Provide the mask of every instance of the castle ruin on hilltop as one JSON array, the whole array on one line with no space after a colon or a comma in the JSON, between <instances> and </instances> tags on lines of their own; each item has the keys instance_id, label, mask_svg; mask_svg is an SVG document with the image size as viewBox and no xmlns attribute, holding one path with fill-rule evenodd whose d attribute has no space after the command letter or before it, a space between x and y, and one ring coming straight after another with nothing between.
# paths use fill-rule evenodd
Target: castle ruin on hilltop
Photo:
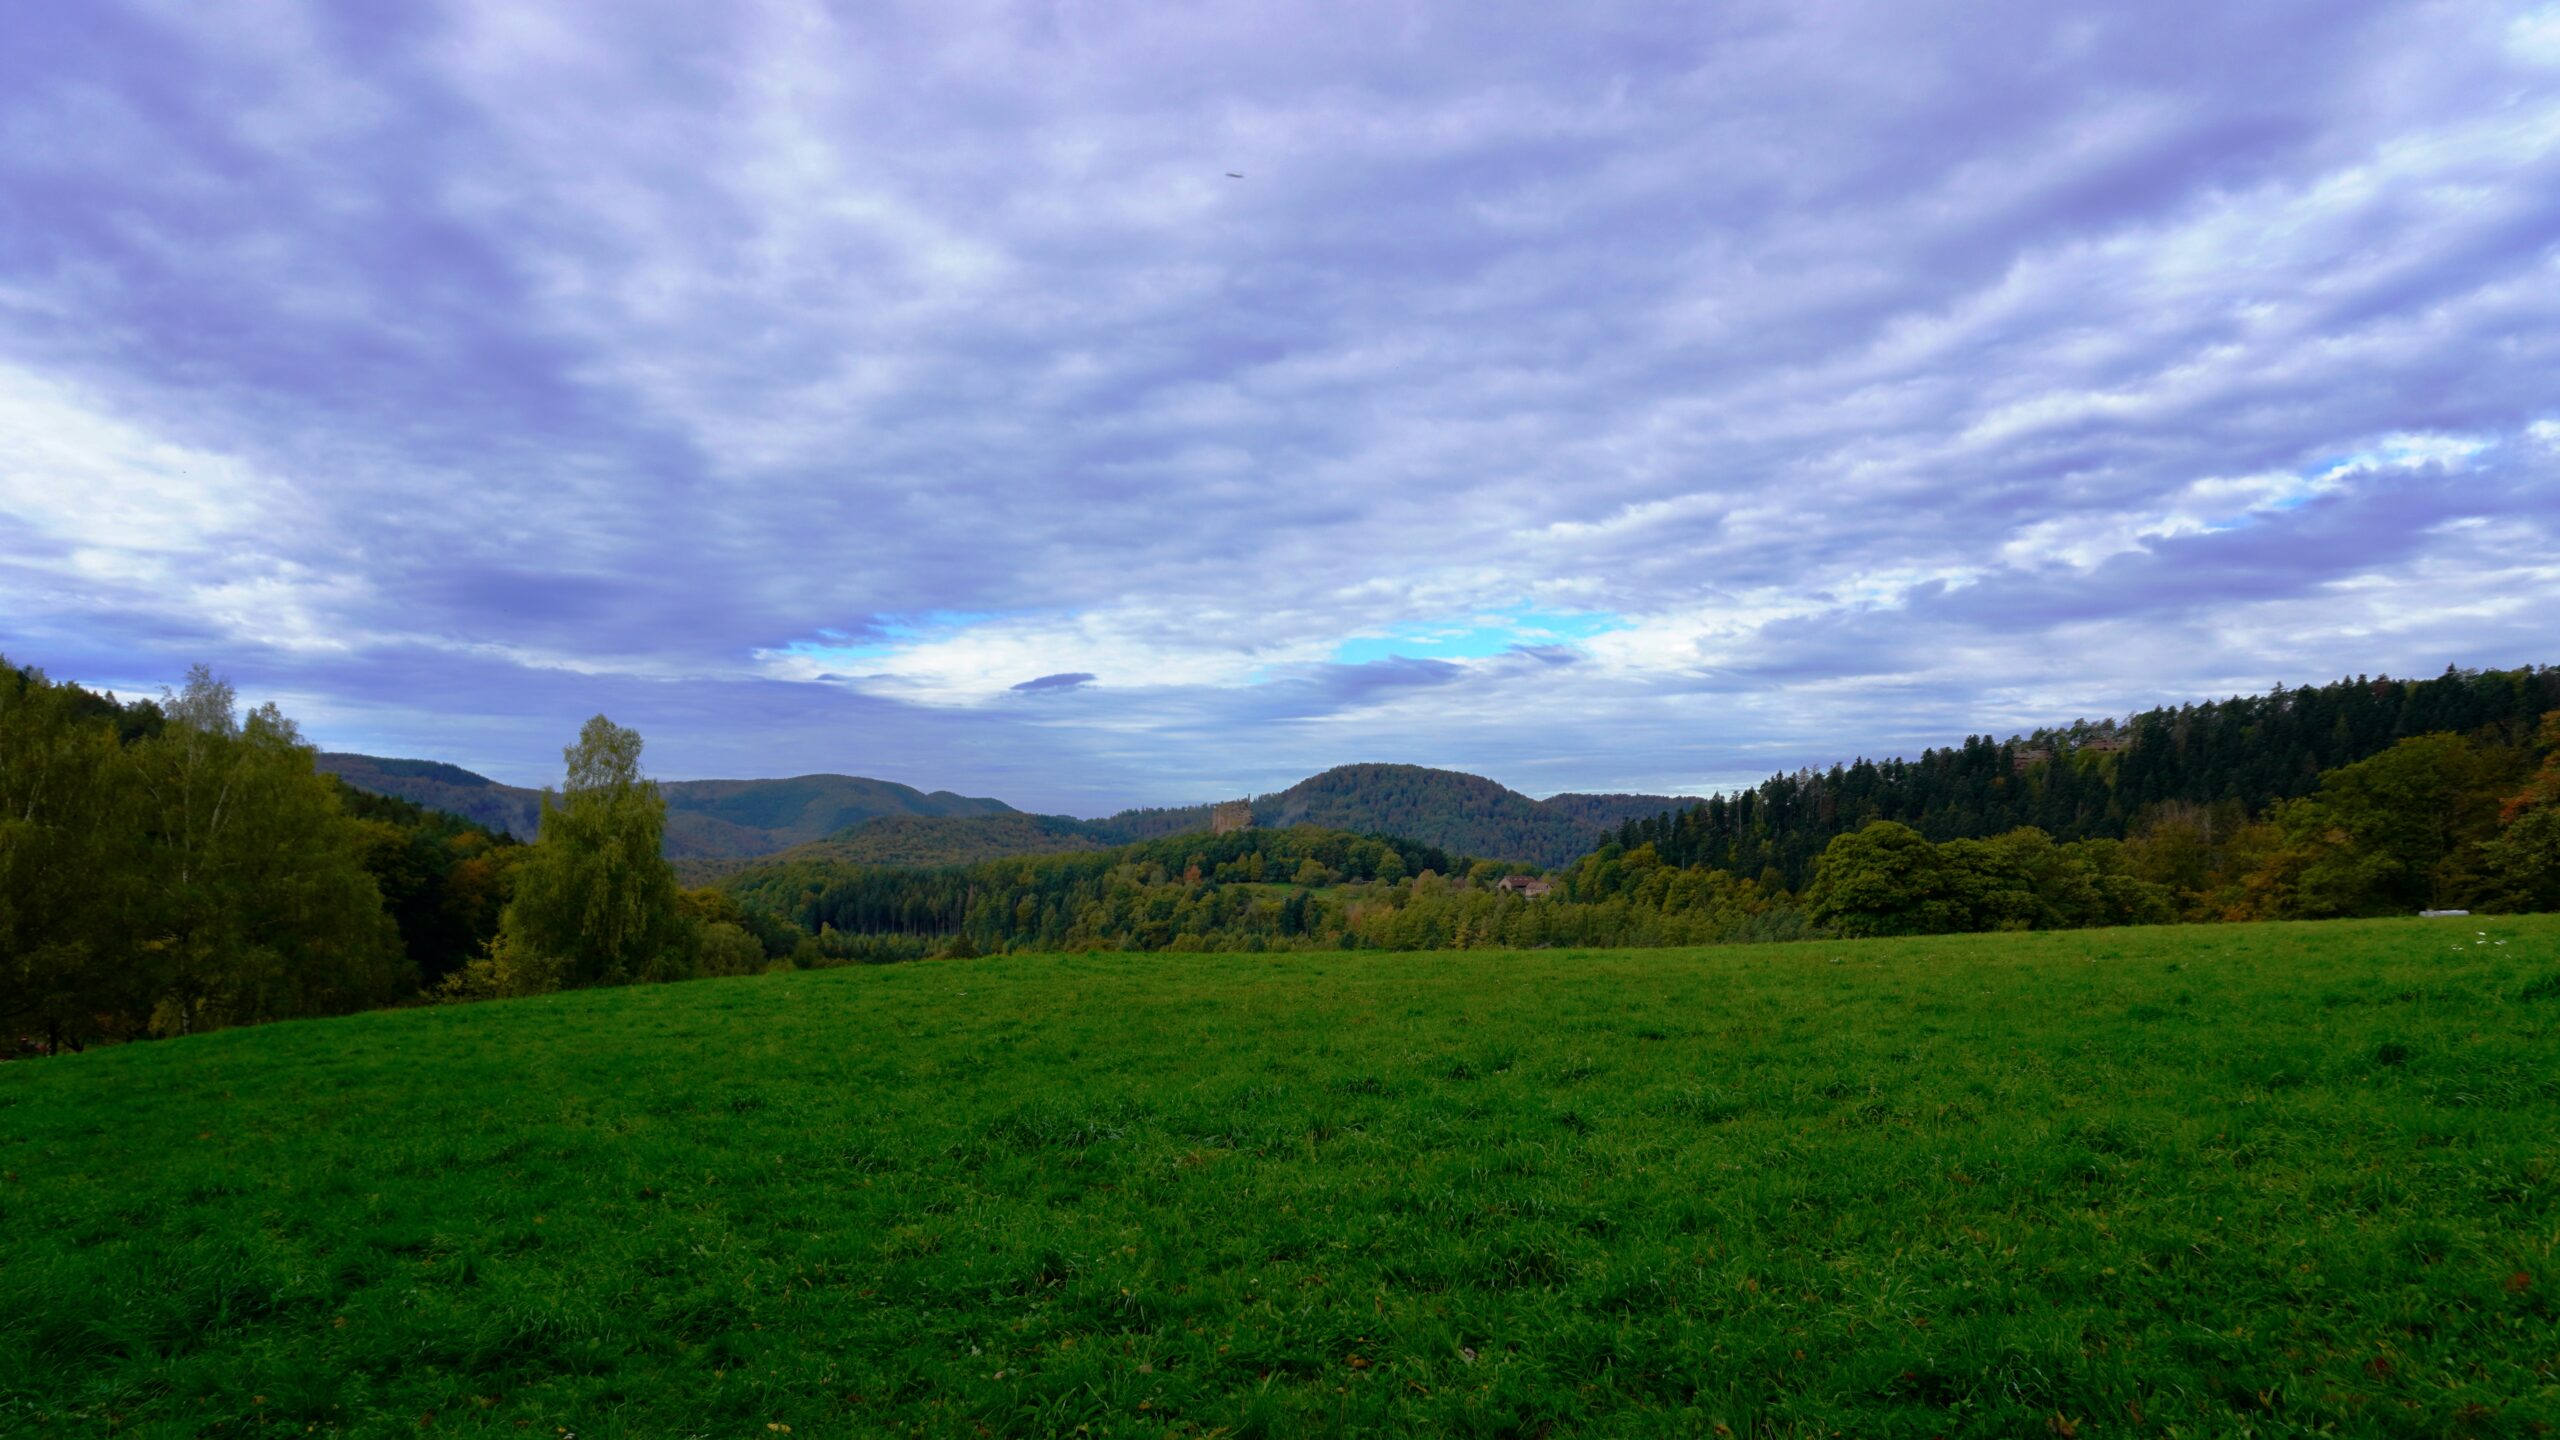
<instances>
[{"instance_id":1,"label":"castle ruin on hilltop","mask_svg":"<svg viewBox=\"0 0 2560 1440\"><path fill-rule=\"evenodd\" d=\"M1240 800L1215 804L1211 813L1211 831L1214 836L1254 828L1255 823L1249 801Z\"/></svg>"}]
</instances>

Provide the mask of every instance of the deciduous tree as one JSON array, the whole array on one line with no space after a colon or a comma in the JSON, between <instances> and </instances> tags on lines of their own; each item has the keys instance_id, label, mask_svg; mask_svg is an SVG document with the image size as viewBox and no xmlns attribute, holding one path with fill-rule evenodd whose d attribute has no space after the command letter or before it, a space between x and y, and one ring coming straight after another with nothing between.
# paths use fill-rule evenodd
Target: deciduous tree
<instances>
[{"instance_id":1,"label":"deciduous tree","mask_svg":"<svg viewBox=\"0 0 2560 1440\"><path fill-rule=\"evenodd\" d=\"M185 1033L205 1027L356 1009L389 1001L410 978L376 884L362 865L363 836L344 814L293 723L269 703L238 719L233 688L200 665L191 670L185 689L166 698L166 727L130 747L143 798L150 856L136 925L138 961L154 1001L149 1024L155 1033Z\"/></svg>"},{"instance_id":2,"label":"deciduous tree","mask_svg":"<svg viewBox=\"0 0 2560 1440\"><path fill-rule=\"evenodd\" d=\"M519 866L501 928L500 951L527 975L550 970L562 986L674 978L691 972L689 935L680 915L678 882L662 851L667 806L659 789L641 771L642 738L599 714L586 722L576 743L565 750L566 778L561 794L543 796L538 839Z\"/></svg>"}]
</instances>

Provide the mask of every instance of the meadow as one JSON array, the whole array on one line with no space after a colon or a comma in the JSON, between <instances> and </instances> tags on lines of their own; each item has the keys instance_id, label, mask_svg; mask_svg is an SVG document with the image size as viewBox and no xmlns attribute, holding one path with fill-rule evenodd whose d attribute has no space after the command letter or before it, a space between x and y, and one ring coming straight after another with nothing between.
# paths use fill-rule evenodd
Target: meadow
<instances>
[{"instance_id":1,"label":"meadow","mask_svg":"<svg viewBox=\"0 0 2560 1440\"><path fill-rule=\"evenodd\" d=\"M2169 928L1651 951L1021 956L793 973L302 1021L0 1066L0 1433L649 1436L1040 1435L2540 1435L2560 1420L2560 917Z\"/></svg>"}]
</instances>

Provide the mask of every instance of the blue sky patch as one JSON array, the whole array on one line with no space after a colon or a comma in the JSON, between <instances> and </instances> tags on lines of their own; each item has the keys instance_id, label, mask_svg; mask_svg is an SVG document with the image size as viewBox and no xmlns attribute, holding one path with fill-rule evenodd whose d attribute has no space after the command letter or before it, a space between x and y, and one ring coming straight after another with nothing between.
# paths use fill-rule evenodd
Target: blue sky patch
<instances>
[{"instance_id":1,"label":"blue sky patch","mask_svg":"<svg viewBox=\"0 0 2560 1440\"><path fill-rule=\"evenodd\" d=\"M861 663L894 654L921 641L947 635L997 617L993 614L951 610L937 610L875 617L861 632L832 627L819 629L814 638L789 642L776 653L816 661L834 667L859 668Z\"/></svg>"},{"instance_id":2,"label":"blue sky patch","mask_svg":"<svg viewBox=\"0 0 2560 1440\"><path fill-rule=\"evenodd\" d=\"M1487 658L1521 648L1580 642L1628 625L1624 617L1608 612L1567 612L1523 605L1434 622L1407 622L1349 638L1339 644L1330 658L1339 664L1364 664L1399 657L1449 661Z\"/></svg>"}]
</instances>

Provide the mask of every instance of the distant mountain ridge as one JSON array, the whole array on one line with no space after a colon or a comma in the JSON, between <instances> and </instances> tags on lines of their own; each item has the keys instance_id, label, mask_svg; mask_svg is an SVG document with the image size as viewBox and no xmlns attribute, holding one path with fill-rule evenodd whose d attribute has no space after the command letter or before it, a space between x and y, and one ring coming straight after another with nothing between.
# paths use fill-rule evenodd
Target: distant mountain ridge
<instances>
[{"instance_id":1,"label":"distant mountain ridge","mask_svg":"<svg viewBox=\"0 0 2560 1440\"><path fill-rule=\"evenodd\" d=\"M1210 828L1211 804L1127 810L1098 820L1028 814L1000 801L851 776L824 774L789 779L661 781L669 806L667 854L696 876L716 873L732 862L812 846L811 857L880 865L948 864L1110 846ZM1541 802L1473 773L1402 764L1362 763L1335 767L1250 802L1258 826L1308 825L1402 838L1471 857L1557 867L1589 852L1626 821L1697 803L1695 797L1565 794ZM501 783L444 762L324 752L318 765L359 789L389 795L530 839L537 825L540 791Z\"/></svg>"},{"instance_id":2,"label":"distant mountain ridge","mask_svg":"<svg viewBox=\"0 0 2560 1440\"><path fill-rule=\"evenodd\" d=\"M503 784L458 766L435 761L378 757L342 752L321 752L315 759L316 769L335 774L354 788L446 812L525 841L533 840L537 826L539 791Z\"/></svg>"},{"instance_id":3,"label":"distant mountain ridge","mask_svg":"<svg viewBox=\"0 0 2560 1440\"><path fill-rule=\"evenodd\" d=\"M1021 815L1002 801L941 791L927 793L903 784L861 777L821 774L783 779L660 781L668 806L667 855L672 859L720 859L764 855L835 835L874 819L890 816L981 817ZM445 811L529 841L537 828L540 791L499 782L443 762L323 752L316 764L357 788Z\"/></svg>"}]
</instances>

